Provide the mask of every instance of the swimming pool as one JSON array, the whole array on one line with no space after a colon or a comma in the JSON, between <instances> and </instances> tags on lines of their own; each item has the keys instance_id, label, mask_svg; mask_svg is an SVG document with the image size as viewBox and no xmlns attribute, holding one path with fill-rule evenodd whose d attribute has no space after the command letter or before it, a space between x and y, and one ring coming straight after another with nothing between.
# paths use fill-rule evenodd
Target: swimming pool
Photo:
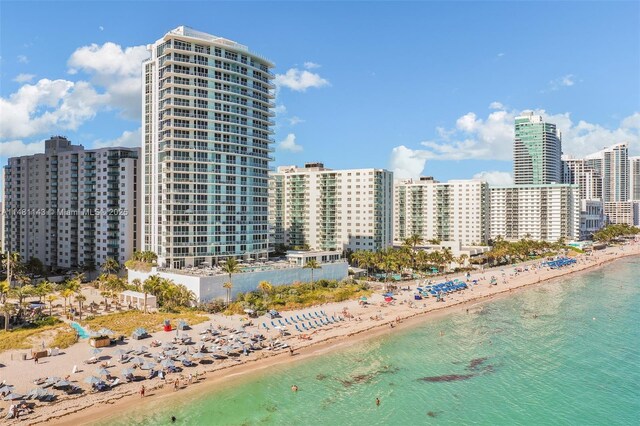
<instances>
[{"instance_id":1,"label":"swimming pool","mask_svg":"<svg viewBox=\"0 0 640 426\"><path fill-rule=\"evenodd\" d=\"M89 337L89 335L85 329L80 326L81 325L76 322L72 322L71 325L71 327L75 329L77 331L79 338L84 339Z\"/></svg>"}]
</instances>

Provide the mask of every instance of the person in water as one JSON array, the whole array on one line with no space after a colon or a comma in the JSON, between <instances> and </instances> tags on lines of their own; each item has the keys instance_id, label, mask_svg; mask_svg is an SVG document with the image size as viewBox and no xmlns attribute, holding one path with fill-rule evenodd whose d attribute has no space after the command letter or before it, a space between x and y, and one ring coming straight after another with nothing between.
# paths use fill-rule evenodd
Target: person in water
<instances>
[{"instance_id":1,"label":"person in water","mask_svg":"<svg viewBox=\"0 0 640 426\"><path fill-rule=\"evenodd\" d=\"M298 389L297 385L294 384L291 388L293 392L297 392L298 390Z\"/></svg>"},{"instance_id":2,"label":"person in water","mask_svg":"<svg viewBox=\"0 0 640 426\"><path fill-rule=\"evenodd\" d=\"M171 417L171 421L175 423L176 422L176 418L177 417L173 416Z\"/></svg>"},{"instance_id":3,"label":"person in water","mask_svg":"<svg viewBox=\"0 0 640 426\"><path fill-rule=\"evenodd\" d=\"M380 406L380 400L377 396L376 401L376 406Z\"/></svg>"}]
</instances>

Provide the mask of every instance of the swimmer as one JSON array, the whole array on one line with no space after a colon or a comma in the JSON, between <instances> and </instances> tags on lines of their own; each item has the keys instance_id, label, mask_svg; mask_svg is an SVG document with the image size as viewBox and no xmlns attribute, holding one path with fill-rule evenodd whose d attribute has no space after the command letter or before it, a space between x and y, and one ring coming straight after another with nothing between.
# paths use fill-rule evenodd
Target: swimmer
<instances>
[{"instance_id":1,"label":"swimmer","mask_svg":"<svg viewBox=\"0 0 640 426\"><path fill-rule=\"evenodd\" d=\"M380 406L380 400L377 396L376 401L376 406Z\"/></svg>"},{"instance_id":2,"label":"swimmer","mask_svg":"<svg viewBox=\"0 0 640 426\"><path fill-rule=\"evenodd\" d=\"M172 416L171 419L172 422L176 422L176 417L174 416Z\"/></svg>"},{"instance_id":3,"label":"swimmer","mask_svg":"<svg viewBox=\"0 0 640 426\"><path fill-rule=\"evenodd\" d=\"M298 390L298 389L297 385L294 384L291 388L291 389L293 392L297 392Z\"/></svg>"}]
</instances>

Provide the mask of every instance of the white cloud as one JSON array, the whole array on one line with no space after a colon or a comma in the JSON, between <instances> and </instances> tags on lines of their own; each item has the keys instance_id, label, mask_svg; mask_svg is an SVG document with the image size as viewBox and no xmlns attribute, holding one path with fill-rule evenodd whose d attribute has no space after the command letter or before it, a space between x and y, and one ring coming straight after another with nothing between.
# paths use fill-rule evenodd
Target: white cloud
<instances>
[{"instance_id":1,"label":"white cloud","mask_svg":"<svg viewBox=\"0 0 640 426\"><path fill-rule=\"evenodd\" d=\"M487 182L491 185L509 185L513 184L513 179L511 174L507 172L495 171L484 171L474 175L472 179L477 179L482 180Z\"/></svg>"},{"instance_id":2,"label":"white cloud","mask_svg":"<svg viewBox=\"0 0 640 426\"><path fill-rule=\"evenodd\" d=\"M402 145L393 148L389 162L389 169L394 172L394 178L406 179L407 178L416 178L421 175L425 167L426 161L429 156L429 152L421 150L413 150Z\"/></svg>"},{"instance_id":3,"label":"white cloud","mask_svg":"<svg viewBox=\"0 0 640 426\"><path fill-rule=\"evenodd\" d=\"M124 131L121 136L117 138L112 140L108 140L104 141L99 139L99 140L94 141L93 146L95 148L112 147L141 147L141 127L133 131Z\"/></svg>"},{"instance_id":4,"label":"white cloud","mask_svg":"<svg viewBox=\"0 0 640 426\"><path fill-rule=\"evenodd\" d=\"M315 69L321 67L321 65L313 62L307 61L309 62L304 62L304 68L309 69Z\"/></svg>"},{"instance_id":5,"label":"white cloud","mask_svg":"<svg viewBox=\"0 0 640 426\"><path fill-rule=\"evenodd\" d=\"M0 142L0 157L6 157L18 155L30 155L44 152L45 146L44 140L38 141L36 142L26 143L20 140L12 140L8 141Z\"/></svg>"},{"instance_id":6,"label":"white cloud","mask_svg":"<svg viewBox=\"0 0 640 426\"><path fill-rule=\"evenodd\" d=\"M282 104L281 105L277 105L274 109L274 111L276 114L277 115L281 115L286 113L287 111L286 105Z\"/></svg>"},{"instance_id":7,"label":"white cloud","mask_svg":"<svg viewBox=\"0 0 640 426\"><path fill-rule=\"evenodd\" d=\"M425 149L419 156L427 159L450 160L483 159L512 161L515 116L520 115L520 111L510 110L497 102L491 104L492 110L485 119L472 111L458 118L451 129L437 128L438 139L420 142ZM584 156L616 143L629 142L632 150L637 150L640 146L640 111L622 119L618 128L609 129L600 125L583 121L573 122L570 113L551 114L543 110L534 110L535 115L541 115L545 121L556 124L557 128L562 134L562 145L564 153L576 156Z\"/></svg>"},{"instance_id":8,"label":"white cloud","mask_svg":"<svg viewBox=\"0 0 640 426\"><path fill-rule=\"evenodd\" d=\"M293 117L286 119L288 120L290 125L293 126L297 125L298 124L303 123L306 121L296 116L293 116Z\"/></svg>"},{"instance_id":9,"label":"white cloud","mask_svg":"<svg viewBox=\"0 0 640 426\"><path fill-rule=\"evenodd\" d=\"M126 117L134 119L139 119L141 115L141 103L140 96L142 84L141 79L141 62L149 57L145 45L124 48L112 42L108 42L101 45L93 44L76 49L68 60L69 71L72 75L82 71L92 76L92 83L98 86L104 87L109 98L108 103L109 105L122 110Z\"/></svg>"},{"instance_id":10,"label":"white cloud","mask_svg":"<svg viewBox=\"0 0 640 426\"><path fill-rule=\"evenodd\" d=\"M283 140L278 144L279 148L286 151L295 152L301 152L303 149L302 145L296 144L296 138L295 134L291 133L289 133L284 140Z\"/></svg>"},{"instance_id":11,"label":"white cloud","mask_svg":"<svg viewBox=\"0 0 640 426\"><path fill-rule=\"evenodd\" d=\"M12 80L19 83L24 83L31 82L35 76L34 74L20 73L22 74L19 74Z\"/></svg>"},{"instance_id":12,"label":"white cloud","mask_svg":"<svg viewBox=\"0 0 640 426\"><path fill-rule=\"evenodd\" d=\"M26 84L7 98L0 98L0 139L11 138L21 138L46 133L50 133L60 129L69 130L75 130L84 122L94 117L98 109L107 100L105 95L98 94L90 84L83 81L73 82L65 80L54 80L42 79L34 84Z\"/></svg>"},{"instance_id":13,"label":"white cloud","mask_svg":"<svg viewBox=\"0 0 640 426\"><path fill-rule=\"evenodd\" d=\"M570 87L576 84L575 76L572 74L568 74L550 81L546 90L541 91L544 92L548 92L555 91L559 90L564 87Z\"/></svg>"},{"instance_id":14,"label":"white cloud","mask_svg":"<svg viewBox=\"0 0 640 426\"><path fill-rule=\"evenodd\" d=\"M29 61L28 57L25 55L18 55L17 58L18 62L23 64L27 64Z\"/></svg>"},{"instance_id":15,"label":"white cloud","mask_svg":"<svg viewBox=\"0 0 640 426\"><path fill-rule=\"evenodd\" d=\"M504 52L501 52L497 54L498 57L502 57L506 55L505 54Z\"/></svg>"},{"instance_id":16,"label":"white cloud","mask_svg":"<svg viewBox=\"0 0 640 426\"><path fill-rule=\"evenodd\" d=\"M104 27L102 26L100 26L98 27L100 31L104 31Z\"/></svg>"},{"instance_id":17,"label":"white cloud","mask_svg":"<svg viewBox=\"0 0 640 426\"><path fill-rule=\"evenodd\" d=\"M493 101L489 106L490 109L495 110L500 110L505 109L504 105L500 102L496 101Z\"/></svg>"},{"instance_id":18,"label":"white cloud","mask_svg":"<svg viewBox=\"0 0 640 426\"><path fill-rule=\"evenodd\" d=\"M330 85L329 82L318 74L310 72L306 70L300 70L296 68L291 68L284 74L276 74L275 83L278 87L286 87L295 91L304 92L309 88L319 88Z\"/></svg>"}]
</instances>

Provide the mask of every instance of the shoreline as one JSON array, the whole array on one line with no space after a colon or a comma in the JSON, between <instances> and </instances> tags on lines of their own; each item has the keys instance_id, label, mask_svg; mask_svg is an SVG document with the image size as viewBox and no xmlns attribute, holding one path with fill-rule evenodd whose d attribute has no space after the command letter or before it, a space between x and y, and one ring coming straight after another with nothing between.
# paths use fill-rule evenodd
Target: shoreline
<instances>
[{"instance_id":1,"label":"shoreline","mask_svg":"<svg viewBox=\"0 0 640 426\"><path fill-rule=\"evenodd\" d=\"M628 246L610 248L597 253L594 259L584 255L578 255L579 262L573 266L554 270L546 268L512 276L503 275L506 284L501 282L496 286L489 285L488 281L481 280L473 289L448 297L446 303L436 304L431 300L411 302L425 302L423 308L408 308L406 304L378 309L377 304L365 309L359 315L367 315L383 311L383 320L346 321L316 337L311 341L299 341L293 335L286 341L295 348L296 356L290 356L288 352L271 353L265 357L262 350L258 357L243 359L241 363L213 364L213 368L205 368L205 378L182 389L176 394L169 386L159 387L159 382L145 381L128 385L126 391L117 390L100 394L86 394L71 400L66 399L54 405L38 407L35 418L32 414L19 423L34 424L47 423L67 425L90 424L112 418L115 410L119 413L130 411L143 404L158 403L169 395L177 396L181 400L194 395L207 393L213 389L235 384L230 382L239 378L249 379L275 366L301 361L343 348L364 341L415 327L428 321L438 319L459 309L465 309L510 295L524 289L573 274L594 270L615 261L640 254L640 244L636 243ZM137 395L140 384L144 384L150 393L142 403ZM500 267L473 274L474 277L500 274ZM539 260L501 267L506 270L538 263ZM413 291L405 292L396 298L399 302L403 298L413 299ZM316 309L331 310L330 304ZM346 326L338 332L332 332L342 326ZM352 300L348 305L355 305ZM398 317L402 322L396 323ZM392 329L389 324L396 325ZM415 281L411 286L415 288Z\"/></svg>"}]
</instances>

